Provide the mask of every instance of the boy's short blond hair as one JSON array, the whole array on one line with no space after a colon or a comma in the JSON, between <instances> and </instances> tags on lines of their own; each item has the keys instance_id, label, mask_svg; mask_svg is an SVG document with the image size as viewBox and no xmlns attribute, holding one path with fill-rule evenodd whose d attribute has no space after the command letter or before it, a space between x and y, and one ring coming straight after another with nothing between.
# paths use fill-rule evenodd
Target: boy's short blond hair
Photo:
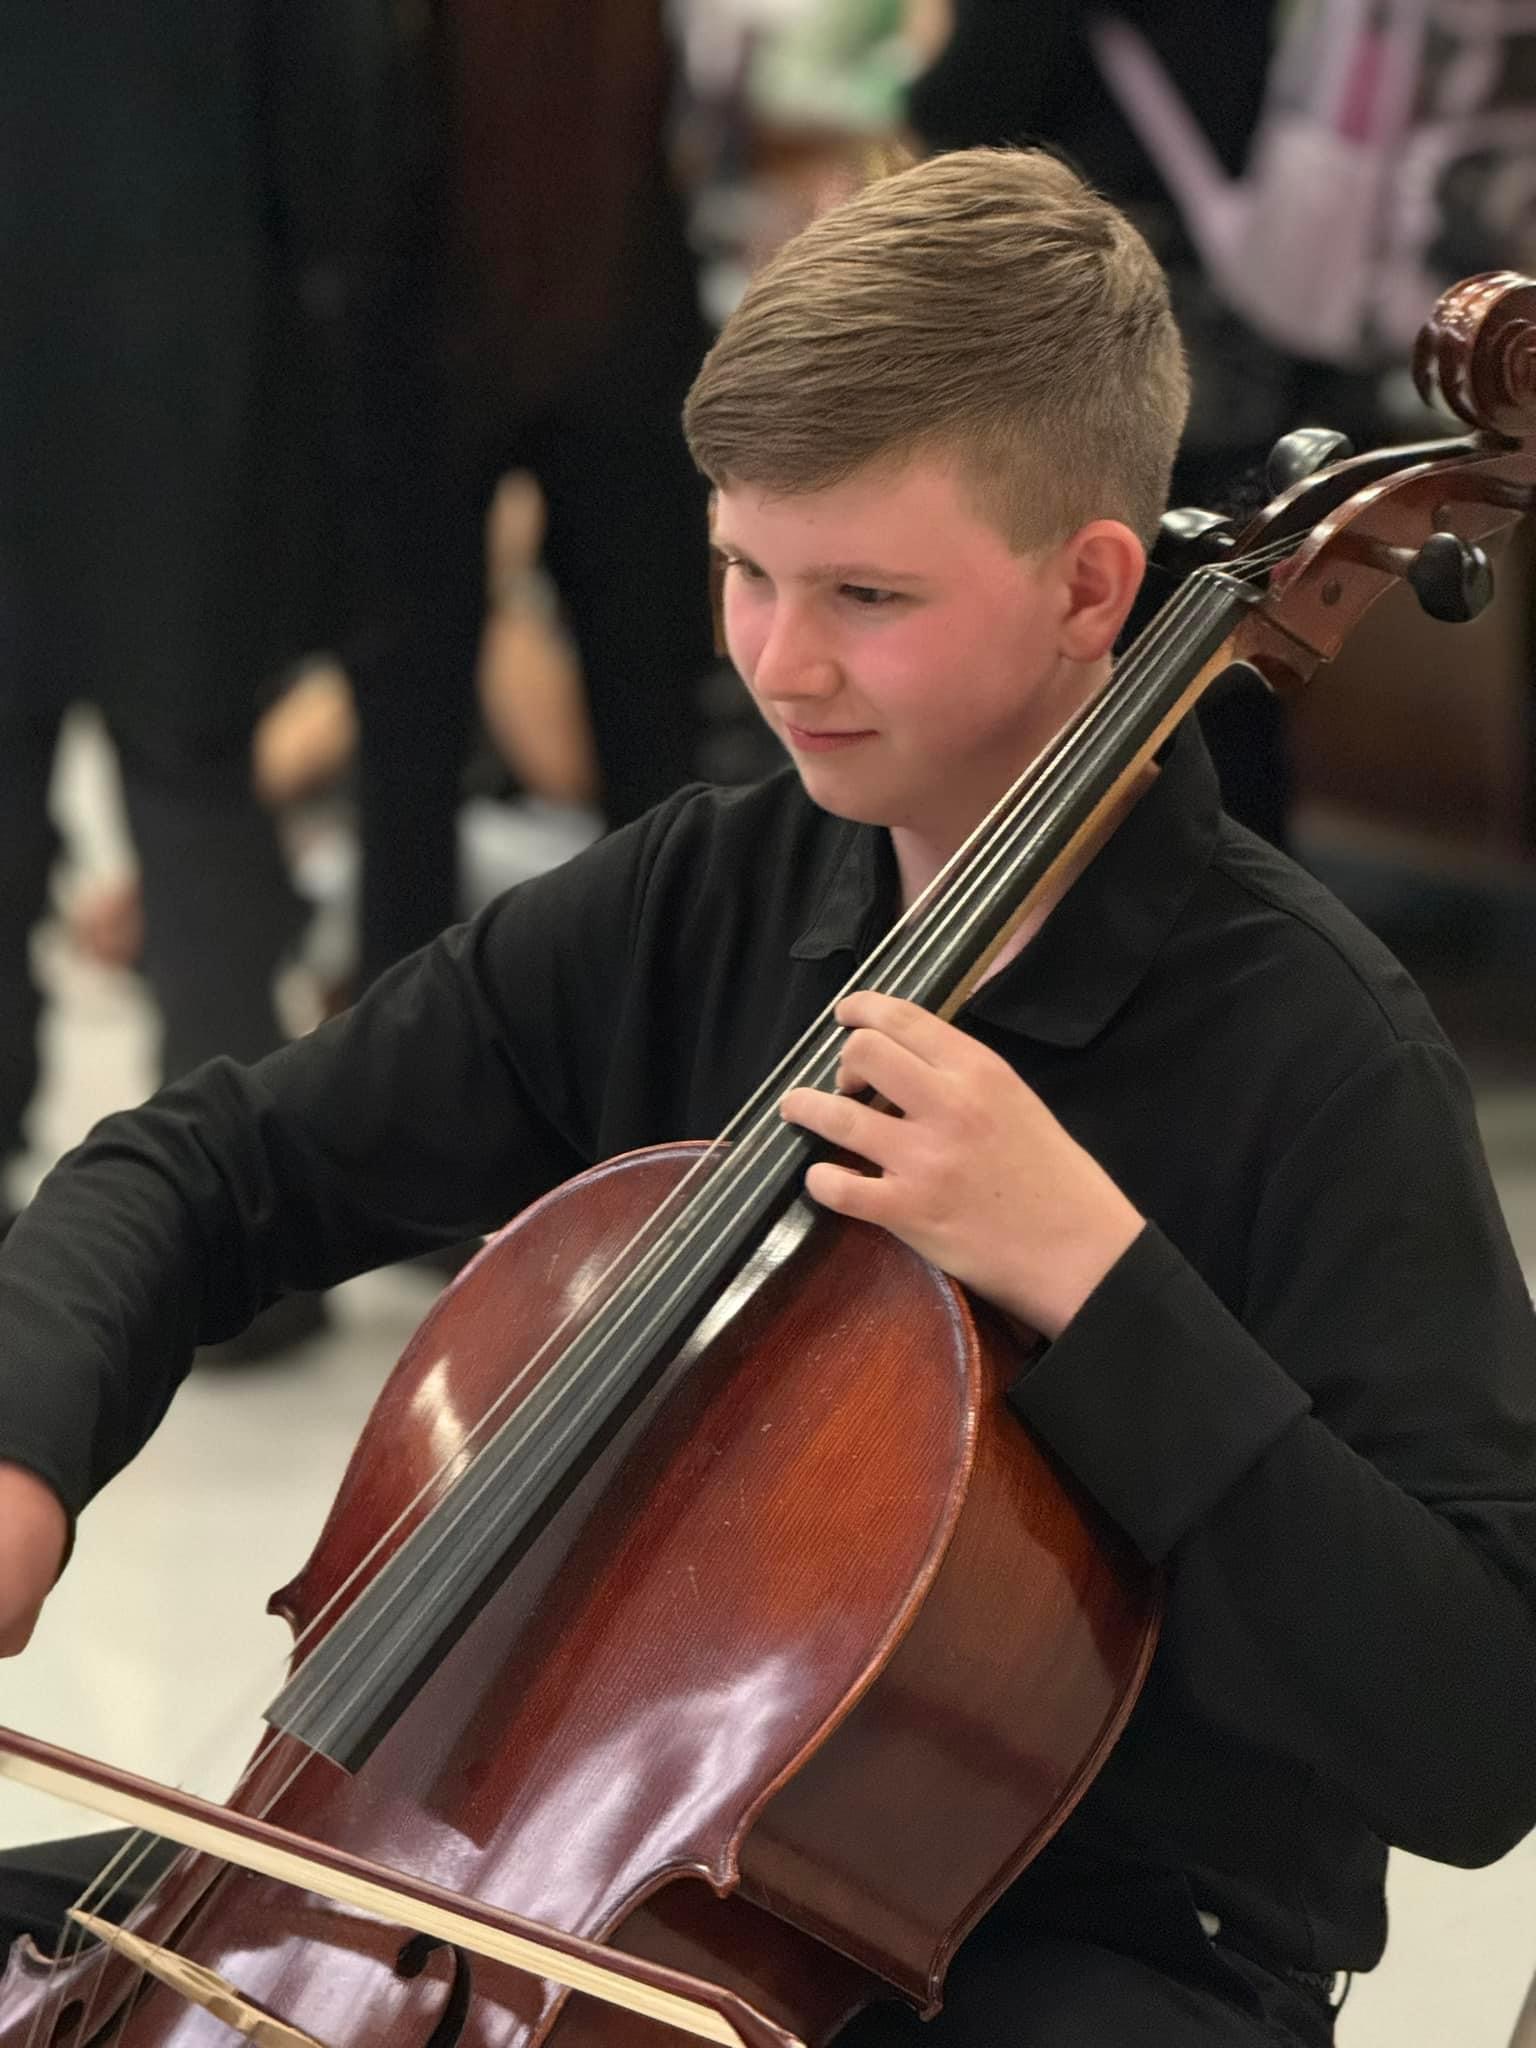
<instances>
[{"instance_id":1,"label":"boy's short blond hair","mask_svg":"<svg viewBox=\"0 0 1536 2048\"><path fill-rule=\"evenodd\" d=\"M825 488L868 466L936 454L955 463L974 504L1019 551L1053 545L1095 517L1119 517L1150 542L1165 507L1170 472L1188 406L1188 375L1163 272L1143 238L1123 214L1056 158L1039 150L979 149L941 155L874 182L800 232L758 273L706 359L685 405L684 425L695 460L711 481L793 494Z\"/></svg>"}]
</instances>

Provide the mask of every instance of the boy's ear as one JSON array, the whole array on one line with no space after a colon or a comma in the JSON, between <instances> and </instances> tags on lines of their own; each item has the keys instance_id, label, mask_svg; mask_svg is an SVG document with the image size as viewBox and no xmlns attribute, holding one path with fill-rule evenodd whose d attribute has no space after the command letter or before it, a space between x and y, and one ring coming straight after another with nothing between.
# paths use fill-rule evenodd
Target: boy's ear
<instances>
[{"instance_id":1,"label":"boy's ear","mask_svg":"<svg viewBox=\"0 0 1536 2048\"><path fill-rule=\"evenodd\" d=\"M1146 550L1134 531L1118 520L1102 519L1083 526L1066 542L1060 559L1067 605L1061 623L1061 649L1072 659L1087 662L1097 661L1111 651L1142 581L1146 566Z\"/></svg>"}]
</instances>

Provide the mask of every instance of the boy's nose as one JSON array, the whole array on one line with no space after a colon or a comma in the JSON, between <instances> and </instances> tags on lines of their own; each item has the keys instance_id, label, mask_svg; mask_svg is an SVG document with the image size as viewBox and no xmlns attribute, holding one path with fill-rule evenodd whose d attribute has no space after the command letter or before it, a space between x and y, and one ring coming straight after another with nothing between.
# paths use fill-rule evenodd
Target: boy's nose
<instances>
[{"instance_id":1,"label":"boy's nose","mask_svg":"<svg viewBox=\"0 0 1536 2048\"><path fill-rule=\"evenodd\" d=\"M822 697L835 691L841 683L840 669L811 630L803 624L777 619L761 650L753 675L753 688L760 696L776 699Z\"/></svg>"}]
</instances>

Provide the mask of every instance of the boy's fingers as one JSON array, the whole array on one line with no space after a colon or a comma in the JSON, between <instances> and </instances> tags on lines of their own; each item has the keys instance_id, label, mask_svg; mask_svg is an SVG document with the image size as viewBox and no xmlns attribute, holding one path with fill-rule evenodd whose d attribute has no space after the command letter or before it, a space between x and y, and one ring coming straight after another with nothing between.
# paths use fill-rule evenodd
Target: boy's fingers
<instances>
[{"instance_id":1,"label":"boy's fingers","mask_svg":"<svg viewBox=\"0 0 1536 2048\"><path fill-rule=\"evenodd\" d=\"M835 1008L836 1020L850 1030L864 1027L882 1033L931 1066L941 1066L955 1057L957 1039L961 1049L972 1043L957 1028L911 1002L870 991L860 991L842 999Z\"/></svg>"},{"instance_id":2,"label":"boy's fingers","mask_svg":"<svg viewBox=\"0 0 1536 2048\"><path fill-rule=\"evenodd\" d=\"M912 1050L881 1031L862 1026L852 1034L844 1048L838 1076L839 1089L851 1095L867 1087L907 1115L921 1116L939 1105L940 1091L935 1068Z\"/></svg>"},{"instance_id":3,"label":"boy's fingers","mask_svg":"<svg viewBox=\"0 0 1536 2048\"><path fill-rule=\"evenodd\" d=\"M957 1061L966 1061L984 1050L973 1037L918 1004L910 1004L897 995L877 995L873 989L858 989L854 995L845 995L834 1013L846 1030L875 1030L898 1043L928 1067L951 1069Z\"/></svg>"},{"instance_id":4,"label":"boy's fingers","mask_svg":"<svg viewBox=\"0 0 1536 2048\"><path fill-rule=\"evenodd\" d=\"M817 1162L808 1169L805 1179L806 1192L822 1206L854 1219L886 1224L888 1220L889 1183L882 1177L867 1175L827 1162Z\"/></svg>"},{"instance_id":5,"label":"boy's fingers","mask_svg":"<svg viewBox=\"0 0 1536 2048\"><path fill-rule=\"evenodd\" d=\"M789 1091L779 1105L783 1118L882 1169L889 1169L902 1144L902 1120L885 1111L844 1096L806 1087Z\"/></svg>"}]
</instances>

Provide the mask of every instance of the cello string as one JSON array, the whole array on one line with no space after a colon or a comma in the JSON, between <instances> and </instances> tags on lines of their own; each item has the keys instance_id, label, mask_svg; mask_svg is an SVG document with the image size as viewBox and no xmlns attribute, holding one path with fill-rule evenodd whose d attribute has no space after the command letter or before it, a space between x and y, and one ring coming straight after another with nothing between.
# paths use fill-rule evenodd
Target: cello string
<instances>
[{"instance_id":1,"label":"cello string","mask_svg":"<svg viewBox=\"0 0 1536 2048\"><path fill-rule=\"evenodd\" d=\"M114 1855L75 1902L77 1907L92 1911L111 1902L117 1891L130 1882L151 1851L153 1839L137 1830L122 1843ZM89 1969L80 2019L74 2032L77 2040L84 2043L94 2037L93 2013L113 1951L103 1942L94 1967ZM76 1962L94 1937L72 1919L67 1924ZM127 2019L132 2001L125 2000L115 2024L118 2038Z\"/></svg>"},{"instance_id":2,"label":"cello string","mask_svg":"<svg viewBox=\"0 0 1536 2048\"><path fill-rule=\"evenodd\" d=\"M67 1991L75 1989L74 1978L77 1972L86 1978L78 2039L87 2040L91 2038L90 2019L102 1975L101 1963L80 1965L88 1938L85 1931L68 1916L61 1926L59 1944L49 1959L50 1967L46 1986L36 2002L28 2025L25 2048L38 2048L40 2033L46 2041L56 2037ZM132 1839L118 1847L73 1904L82 1908L117 1869L133 1845ZM107 1896L125 1881L121 1874L115 1878Z\"/></svg>"}]
</instances>

